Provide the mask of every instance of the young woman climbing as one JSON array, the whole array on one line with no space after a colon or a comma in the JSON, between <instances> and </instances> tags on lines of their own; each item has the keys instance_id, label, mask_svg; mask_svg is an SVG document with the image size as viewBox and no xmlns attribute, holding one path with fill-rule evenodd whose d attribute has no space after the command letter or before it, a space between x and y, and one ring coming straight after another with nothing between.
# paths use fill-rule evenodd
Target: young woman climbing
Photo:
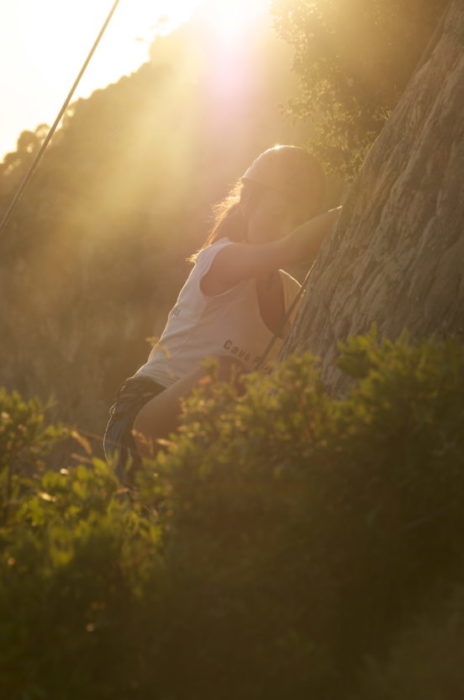
<instances>
[{"instance_id":1,"label":"young woman climbing","mask_svg":"<svg viewBox=\"0 0 464 700\"><path fill-rule=\"evenodd\" d=\"M272 337L279 337L268 360L276 356L288 329L282 327L287 312L299 291L300 283L281 269L295 262L312 262L322 242L338 218L339 208L321 214L325 197L325 176L318 162L303 149L293 146L275 146L263 152L250 166L227 197L216 209L216 219L212 230L201 250L192 258L194 266L169 314L167 323L159 342L152 350L146 363L124 382L111 409L104 440L105 453L108 459L116 452L118 456L116 470L121 478L129 453L134 460L156 453L157 440L165 437L176 428L182 399L193 389L205 373L201 362L210 355L218 360L218 379L228 380L236 371L250 371L257 367Z\"/></svg>"}]
</instances>

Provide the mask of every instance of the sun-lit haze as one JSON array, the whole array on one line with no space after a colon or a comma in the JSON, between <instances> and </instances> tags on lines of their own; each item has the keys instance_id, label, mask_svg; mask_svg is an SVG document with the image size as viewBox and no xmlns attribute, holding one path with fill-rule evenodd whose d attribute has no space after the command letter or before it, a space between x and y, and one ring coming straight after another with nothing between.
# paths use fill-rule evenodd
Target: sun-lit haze
<instances>
[{"instance_id":1,"label":"sun-lit haze","mask_svg":"<svg viewBox=\"0 0 464 700\"><path fill-rule=\"evenodd\" d=\"M252 2L248 0L228 0L221 2L210 0L201 4L197 8L198 19L204 35L204 41L209 47L210 55L215 58L209 65L207 73L207 88L211 96L212 118L226 118L233 120L246 101L250 91L255 89L259 82L260 64L258 45L265 28L269 23L269 0L256 0Z\"/></svg>"},{"instance_id":2,"label":"sun-lit haze","mask_svg":"<svg viewBox=\"0 0 464 700\"><path fill-rule=\"evenodd\" d=\"M205 24L211 35L217 37L218 42L225 46L236 45L241 40L250 41L249 32L259 33L259 21L270 5L270 0L209 0L208 2L198 3L197 10L203 13Z\"/></svg>"},{"instance_id":3,"label":"sun-lit haze","mask_svg":"<svg viewBox=\"0 0 464 700\"><path fill-rule=\"evenodd\" d=\"M113 4L113 0L81 0L77 4L58 0L3 0L0 4L0 42L2 105L0 128L0 156L15 148L17 138L23 129L33 129L41 122L52 123L84 60L102 24ZM76 92L75 98L84 97L135 70L148 58L150 45L156 36L166 34L184 22L193 14L201 16L204 29L217 46L217 60L215 66L218 89L234 79L241 80L242 72L237 61L237 45L250 44L254 33L258 32L259 19L268 9L270 0L154 0L121 0L109 27ZM247 52L241 51L243 61Z\"/></svg>"}]
</instances>

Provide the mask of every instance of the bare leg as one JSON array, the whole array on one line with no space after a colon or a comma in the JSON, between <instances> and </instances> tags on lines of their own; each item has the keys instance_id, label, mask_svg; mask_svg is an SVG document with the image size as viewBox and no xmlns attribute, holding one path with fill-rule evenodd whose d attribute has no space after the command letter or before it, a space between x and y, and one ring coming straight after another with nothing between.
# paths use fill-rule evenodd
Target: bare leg
<instances>
[{"instance_id":1,"label":"bare leg","mask_svg":"<svg viewBox=\"0 0 464 700\"><path fill-rule=\"evenodd\" d=\"M133 432L138 452L143 457L153 457L158 449L157 440L164 439L178 427L178 422L181 406L181 400L189 394L207 374L203 368L198 369L180 379L158 395L146 403L138 413L133 424ZM228 381L244 372L244 366L234 358L224 357L218 357L218 381Z\"/></svg>"}]
</instances>

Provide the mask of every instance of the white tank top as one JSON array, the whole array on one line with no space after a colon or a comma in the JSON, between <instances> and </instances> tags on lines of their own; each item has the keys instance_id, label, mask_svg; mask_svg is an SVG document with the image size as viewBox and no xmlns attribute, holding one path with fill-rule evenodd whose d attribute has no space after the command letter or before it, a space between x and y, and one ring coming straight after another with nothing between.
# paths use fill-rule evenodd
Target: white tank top
<instances>
[{"instance_id":1,"label":"white tank top","mask_svg":"<svg viewBox=\"0 0 464 700\"><path fill-rule=\"evenodd\" d=\"M218 251L233 243L229 238L223 238L199 252L194 266L169 314L166 326L159 341L152 349L146 363L136 371L136 376L147 376L164 386L168 386L195 369L208 356L232 356L238 359L250 370L255 369L274 334L268 328L261 317L255 279L251 278L242 281L221 294L210 296L204 294L200 286L201 279L208 271ZM283 270L279 270L283 284L285 311L290 307L300 288L299 283ZM275 359L284 340L278 337L267 360Z\"/></svg>"}]
</instances>

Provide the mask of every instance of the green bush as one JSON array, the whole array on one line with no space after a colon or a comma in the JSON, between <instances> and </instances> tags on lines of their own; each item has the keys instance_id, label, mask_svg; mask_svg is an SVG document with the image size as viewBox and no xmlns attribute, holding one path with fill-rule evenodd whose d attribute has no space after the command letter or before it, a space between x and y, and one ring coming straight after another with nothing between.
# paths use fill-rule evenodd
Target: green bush
<instances>
[{"instance_id":1,"label":"green bush","mask_svg":"<svg viewBox=\"0 0 464 700\"><path fill-rule=\"evenodd\" d=\"M462 585L450 594L443 595L443 599L429 605L427 610L416 618L402 631L393 647L389 652L386 661L370 659L360 681L360 689L352 700L407 700L414 698L425 700L461 700L464 694L464 590Z\"/></svg>"},{"instance_id":2,"label":"green bush","mask_svg":"<svg viewBox=\"0 0 464 700\"><path fill-rule=\"evenodd\" d=\"M3 554L0 575L0 685L2 696L12 698L93 698L128 697L131 690L137 689L138 665L146 662L140 632L146 622L145 610L158 609L156 601L163 580L159 554L159 529L155 518L143 515L139 506L129 500L125 489L121 489L105 463L95 459L89 464L47 473L38 482L36 492L25 495L16 515L14 525L1 531ZM150 591L145 591L147 578L150 582Z\"/></svg>"},{"instance_id":3,"label":"green bush","mask_svg":"<svg viewBox=\"0 0 464 700\"><path fill-rule=\"evenodd\" d=\"M211 400L198 398L191 403L181 436L164 459L172 480L169 569L179 567L185 590L195 590L194 630L198 630L195 646L199 655L208 658L209 671L217 678L226 678L231 697L276 697L313 695L332 698L348 684L363 655L382 652L400 625L416 610L441 578L462 575L461 535L464 524L461 494L464 486L463 418L464 374L464 349L455 343L410 345L405 341L377 345L373 339L363 338L350 341L339 364L359 382L347 399L335 400L328 397L318 378L315 362L308 357L292 357L267 377L250 377L246 394L238 401L230 387L214 386ZM222 648L223 654L210 655L206 650ZM249 678L250 688L243 688L243 676Z\"/></svg>"},{"instance_id":4,"label":"green bush","mask_svg":"<svg viewBox=\"0 0 464 700\"><path fill-rule=\"evenodd\" d=\"M46 458L53 446L64 437L74 436L87 451L89 447L77 433L46 424L43 405L36 398L26 403L16 393L1 391L1 432L3 520L0 524L0 695L9 698L81 698L90 693L96 698L114 697L115 687L122 698L137 680L131 674L135 648L131 638L133 626L140 627L140 610L150 604L157 595L155 587L143 598L144 583L159 566L158 548L159 528L154 518L142 515L140 506L130 500L127 489L121 488L107 464L95 459L86 458L86 463L62 468L57 471L47 470ZM156 585L161 585L162 577L157 575Z\"/></svg>"},{"instance_id":5,"label":"green bush","mask_svg":"<svg viewBox=\"0 0 464 700\"><path fill-rule=\"evenodd\" d=\"M17 392L10 393L0 386L0 526L8 520L10 514L19 503L24 493L32 485L28 479L35 477L46 469L45 458L56 443L69 433L61 426L45 425L44 407L38 399L34 398L25 402Z\"/></svg>"},{"instance_id":6,"label":"green bush","mask_svg":"<svg viewBox=\"0 0 464 700\"><path fill-rule=\"evenodd\" d=\"M291 357L267 375L249 375L242 396L230 385L208 382L188 400L181 430L156 461L142 466L135 491L120 487L107 465L95 459L77 467L42 474L24 494L1 533L3 555L0 579L0 688L8 698L48 698L52 700L151 698L166 700L288 698L346 699L366 685L365 658L370 657L379 677L387 673L381 661L445 586L464 582L462 490L464 486L464 348L456 342L410 344L404 339L394 343L366 337L349 340L339 363L356 381L350 396L338 400L329 396L318 376L317 361L308 356Z\"/></svg>"}]
</instances>

